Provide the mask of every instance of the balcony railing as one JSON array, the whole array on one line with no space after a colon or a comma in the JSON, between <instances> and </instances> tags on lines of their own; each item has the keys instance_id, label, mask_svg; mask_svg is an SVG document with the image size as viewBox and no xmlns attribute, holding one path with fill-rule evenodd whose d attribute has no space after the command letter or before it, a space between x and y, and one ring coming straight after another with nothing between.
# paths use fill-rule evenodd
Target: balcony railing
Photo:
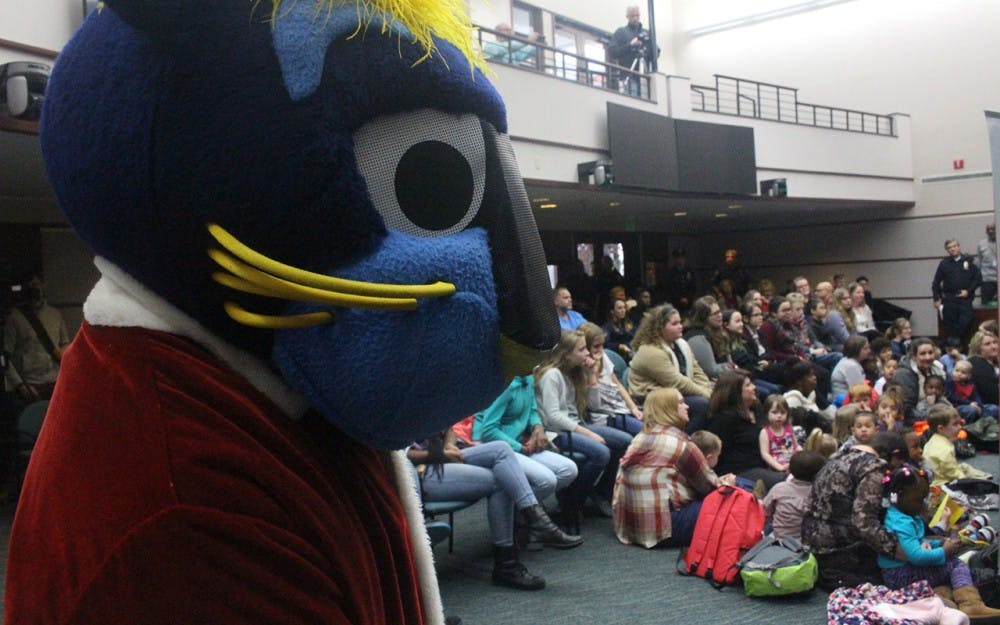
<instances>
[{"instance_id":1,"label":"balcony railing","mask_svg":"<svg viewBox=\"0 0 1000 625\"><path fill-rule=\"evenodd\" d=\"M727 76L715 75L715 87L691 85L692 106L693 110L847 131L888 136L896 136L891 116L835 107L805 103L798 100L797 89Z\"/></svg>"},{"instance_id":2,"label":"balcony railing","mask_svg":"<svg viewBox=\"0 0 1000 625\"><path fill-rule=\"evenodd\" d=\"M634 72L622 67L570 53L515 35L509 35L485 28L478 27L476 34L480 46L487 60L545 74L556 78L652 101L649 74Z\"/></svg>"}]
</instances>

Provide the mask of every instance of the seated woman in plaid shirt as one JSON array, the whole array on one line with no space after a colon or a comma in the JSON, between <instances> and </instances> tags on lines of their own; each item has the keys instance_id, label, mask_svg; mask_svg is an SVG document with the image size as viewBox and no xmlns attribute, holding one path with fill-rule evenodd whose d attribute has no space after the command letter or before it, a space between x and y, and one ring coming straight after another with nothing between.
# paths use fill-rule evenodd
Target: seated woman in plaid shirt
<instances>
[{"instance_id":1,"label":"seated woman in plaid shirt","mask_svg":"<svg viewBox=\"0 0 1000 625\"><path fill-rule=\"evenodd\" d=\"M717 477L703 454L684 431L688 418L688 407L680 393L674 388L659 388L646 397L643 431L635 436L620 464L613 497L614 526L617 537L623 544L638 544L650 549L655 546L682 547L690 543L702 498L722 483L733 484L733 475Z\"/></svg>"}]
</instances>

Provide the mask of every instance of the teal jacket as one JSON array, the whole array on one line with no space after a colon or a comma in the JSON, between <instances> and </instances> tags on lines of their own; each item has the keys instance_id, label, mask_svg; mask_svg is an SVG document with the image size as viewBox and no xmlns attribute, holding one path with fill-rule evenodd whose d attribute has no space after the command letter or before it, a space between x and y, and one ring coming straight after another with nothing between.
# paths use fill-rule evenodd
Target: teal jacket
<instances>
[{"instance_id":1,"label":"teal jacket","mask_svg":"<svg viewBox=\"0 0 1000 625\"><path fill-rule=\"evenodd\" d=\"M535 425L541 425L541 419L538 412L535 398L533 376L529 375L515 377L504 392L485 410L476 414L472 434L475 441L489 442L498 440L506 442L517 452L521 451L520 439L525 432L530 432Z\"/></svg>"},{"instance_id":2,"label":"teal jacket","mask_svg":"<svg viewBox=\"0 0 1000 625\"><path fill-rule=\"evenodd\" d=\"M924 522L918 517L907 515L893 505L887 511L884 523L885 527L898 538L900 547L906 555L908 563L915 566L923 566L944 565L946 557L938 539L925 539L925 529ZM907 563L879 554L878 559L879 566L884 569L900 567ZM920 546L925 542L931 545L932 549L924 549Z\"/></svg>"}]
</instances>

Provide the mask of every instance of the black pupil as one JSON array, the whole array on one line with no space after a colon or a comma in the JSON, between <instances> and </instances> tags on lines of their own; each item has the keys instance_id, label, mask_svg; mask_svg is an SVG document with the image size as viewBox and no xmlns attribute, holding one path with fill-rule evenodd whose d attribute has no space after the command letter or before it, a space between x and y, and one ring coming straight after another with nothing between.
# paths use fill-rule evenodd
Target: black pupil
<instances>
[{"instance_id":1,"label":"black pupil","mask_svg":"<svg viewBox=\"0 0 1000 625\"><path fill-rule=\"evenodd\" d=\"M424 141L414 145L405 152L397 167L395 177L395 190L399 205L406 216L416 225L427 230L444 230L456 224L466 215L473 197L473 177L470 165L462 154L449 144L438 141Z\"/></svg>"}]
</instances>

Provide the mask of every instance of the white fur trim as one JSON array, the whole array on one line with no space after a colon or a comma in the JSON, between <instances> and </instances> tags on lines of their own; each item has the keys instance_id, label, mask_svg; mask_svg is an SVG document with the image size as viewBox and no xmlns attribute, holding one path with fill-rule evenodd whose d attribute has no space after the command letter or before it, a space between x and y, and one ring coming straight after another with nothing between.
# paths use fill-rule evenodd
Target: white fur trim
<instances>
[{"instance_id":1,"label":"white fur trim","mask_svg":"<svg viewBox=\"0 0 1000 625\"><path fill-rule=\"evenodd\" d=\"M413 478L412 464L403 451L392 451L390 456L395 474L397 489L407 518L414 559L417 569L425 610L425 620L428 625L444 625L444 616L430 542L424 524L424 518Z\"/></svg>"},{"instance_id":2,"label":"white fur trim","mask_svg":"<svg viewBox=\"0 0 1000 625\"><path fill-rule=\"evenodd\" d=\"M98 256L94 261L102 276L89 295L83 307L84 317L92 326L137 327L166 332L192 339L244 377L256 388L263 393L291 418L298 419L308 408L308 403L258 358L224 341L192 318L151 291L107 259Z\"/></svg>"}]
</instances>

